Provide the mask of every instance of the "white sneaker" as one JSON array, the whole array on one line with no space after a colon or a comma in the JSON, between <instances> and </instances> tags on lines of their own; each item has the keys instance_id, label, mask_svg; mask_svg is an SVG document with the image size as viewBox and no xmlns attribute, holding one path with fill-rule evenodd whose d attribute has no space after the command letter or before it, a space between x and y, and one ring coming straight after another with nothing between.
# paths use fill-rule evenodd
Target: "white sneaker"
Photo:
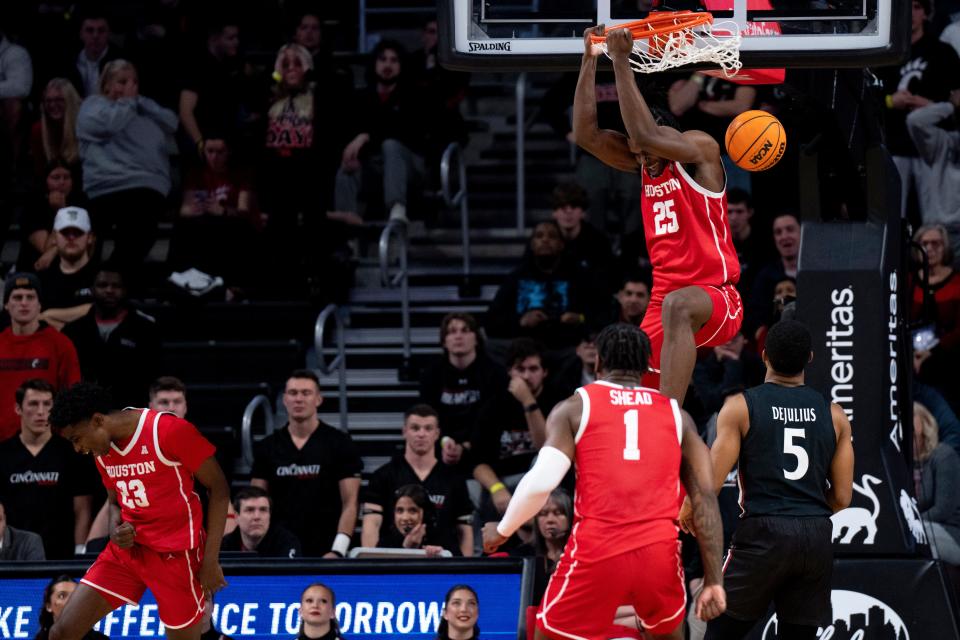
<instances>
[{"instance_id":1,"label":"white sneaker","mask_svg":"<svg viewBox=\"0 0 960 640\"><path fill-rule=\"evenodd\" d=\"M406 215L406 208L404 204L400 203L395 203L390 210L389 221L397 221L405 224L409 224L409 220Z\"/></svg>"}]
</instances>

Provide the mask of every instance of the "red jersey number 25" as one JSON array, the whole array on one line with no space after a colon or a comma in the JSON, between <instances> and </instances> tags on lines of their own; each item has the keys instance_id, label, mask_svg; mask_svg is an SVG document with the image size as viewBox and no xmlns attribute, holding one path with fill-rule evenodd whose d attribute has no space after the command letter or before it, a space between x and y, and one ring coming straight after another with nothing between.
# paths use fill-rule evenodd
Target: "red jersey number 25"
<instances>
[{"instance_id":1,"label":"red jersey number 25","mask_svg":"<svg viewBox=\"0 0 960 640\"><path fill-rule=\"evenodd\" d=\"M675 233L679 228L676 214L674 210L674 200L671 199L666 201L654 202L652 206L655 215L654 219L655 233L657 236Z\"/></svg>"}]
</instances>

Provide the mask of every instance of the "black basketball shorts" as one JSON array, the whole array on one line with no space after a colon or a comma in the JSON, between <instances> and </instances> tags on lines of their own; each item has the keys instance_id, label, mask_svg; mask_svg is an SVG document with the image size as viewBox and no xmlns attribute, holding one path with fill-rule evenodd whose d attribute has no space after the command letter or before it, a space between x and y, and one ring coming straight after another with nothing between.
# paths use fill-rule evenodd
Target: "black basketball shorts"
<instances>
[{"instance_id":1,"label":"black basketball shorts","mask_svg":"<svg viewBox=\"0 0 960 640\"><path fill-rule=\"evenodd\" d=\"M773 601L779 621L792 624L826 626L833 621L831 606L831 584L833 567L832 526L829 518L817 517L798 518L774 516L759 516L745 519L735 533L724 566L724 584L727 595L727 614L736 619L747 621L760 619Z\"/></svg>"}]
</instances>

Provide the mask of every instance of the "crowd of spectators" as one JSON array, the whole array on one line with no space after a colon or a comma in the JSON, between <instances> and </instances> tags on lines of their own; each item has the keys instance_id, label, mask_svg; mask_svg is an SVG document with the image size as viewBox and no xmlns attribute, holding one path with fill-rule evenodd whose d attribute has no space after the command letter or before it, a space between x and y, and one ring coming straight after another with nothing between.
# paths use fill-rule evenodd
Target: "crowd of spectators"
<instances>
[{"instance_id":1,"label":"crowd of spectators","mask_svg":"<svg viewBox=\"0 0 960 640\"><path fill-rule=\"evenodd\" d=\"M112 388L118 406L139 405L148 387L151 408L187 415L186 386L155 369L161 344L156 322L129 301L165 214L175 216L167 265L176 270L195 268L224 278L227 301L272 294L294 299L337 284L348 241L366 221L377 218L409 223L422 187L431 181L445 143L466 137L460 110L469 79L436 64L436 22L424 24L421 49L409 56L400 43L384 39L372 49L365 83L338 66L324 42L318 13L292 15L286 41L273 42L260 69L241 53L244 35L234 20L148 14L137 30L119 37L102 11L78 12L72 23L81 44L63 54L25 49L10 39L7 24L0 40L1 171L0 209L17 212L22 248L2 293L10 324L0 334L0 465L0 559L63 559L95 550L107 534L102 491L92 464L51 432L47 419L55 392L83 378ZM545 441L545 420L556 403L596 377L595 334L609 322L641 323L654 286L641 232L638 177L613 170L579 152L575 181L559 183L553 192L551 217L533 225L526 250L502 282L484 317L452 312L439 324L440 355L422 369L418 401L402 415L403 449L361 481L364 465L352 436L320 420L321 384L311 370L292 371L282 390L287 423L256 444L249 485L236 490L222 551L278 558L345 557L352 546L417 550L428 556L477 554L479 525L504 513L512 492ZM960 243L960 60L931 30L929 2L915 0L911 60L879 72L888 139L904 184L902 210L916 223L911 320L929 327L931 337L915 350L915 461L918 504L942 560L960 565L960 463L960 395L949 369L960 347L960 283L954 267ZM727 217L742 269L738 287L746 303L742 332L728 342L700 353L685 405L706 435L725 398L763 381L762 351L767 330L796 298L802 220L792 206L756 206L750 178L727 161ZM720 137L731 115L767 103L760 91L696 73L670 84L664 104L685 123ZM537 557L536 594L541 594L572 525L572 475L509 546L509 553ZM304 591L302 605L325 602L303 621L302 638L331 635L332 590L313 584ZM542 115L569 140L569 78L547 94ZM597 81L599 126L622 130L615 84L601 75ZM465 588L448 593L447 607L477 612L476 594ZM44 608L56 618L60 584L49 587ZM249 259L258 246L267 250L262 264ZM445 618L443 625L461 625L465 616ZM194 38L193 59L179 60ZM184 74L163 71L183 63Z\"/></svg>"}]
</instances>

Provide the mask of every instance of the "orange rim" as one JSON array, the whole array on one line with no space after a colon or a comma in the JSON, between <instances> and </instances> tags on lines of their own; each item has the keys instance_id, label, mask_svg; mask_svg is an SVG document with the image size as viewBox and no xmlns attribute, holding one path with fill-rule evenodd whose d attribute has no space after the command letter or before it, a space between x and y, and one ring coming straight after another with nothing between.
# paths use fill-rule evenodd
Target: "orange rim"
<instances>
[{"instance_id":1,"label":"orange rim","mask_svg":"<svg viewBox=\"0 0 960 640\"><path fill-rule=\"evenodd\" d=\"M658 12L644 19L616 25L607 30L608 33L615 30L629 29L634 38L656 36L688 29L712 23L714 18L710 12L693 12L685 10L683 11L672 11ZM596 44L605 42L606 36L590 35L591 42ZM669 23L663 26L657 26L663 23Z\"/></svg>"}]
</instances>

